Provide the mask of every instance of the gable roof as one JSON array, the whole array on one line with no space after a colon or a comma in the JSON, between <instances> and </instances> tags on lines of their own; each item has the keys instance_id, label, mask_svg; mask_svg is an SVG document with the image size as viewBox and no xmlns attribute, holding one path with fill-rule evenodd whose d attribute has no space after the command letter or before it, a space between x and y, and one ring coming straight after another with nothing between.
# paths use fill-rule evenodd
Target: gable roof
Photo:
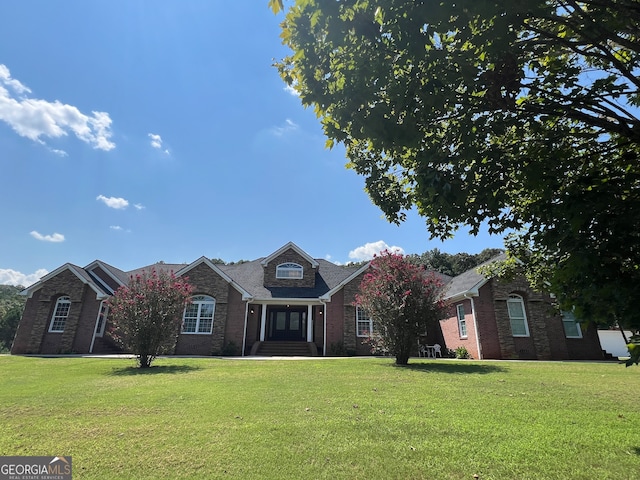
<instances>
[{"instance_id":1,"label":"gable roof","mask_svg":"<svg viewBox=\"0 0 640 480\"><path fill-rule=\"evenodd\" d=\"M235 281L217 265L212 262L208 259L203 256L198 259L190 264L185 266L181 269L174 273L178 276L184 275L194 268L202 264L204 264L210 268L219 275L226 281L242 294L242 299L247 300L252 298L252 295Z\"/></svg>"},{"instance_id":2,"label":"gable roof","mask_svg":"<svg viewBox=\"0 0 640 480\"><path fill-rule=\"evenodd\" d=\"M266 301L274 299L318 299L325 296L352 275L359 267L340 266L323 259L313 259L317 265L315 283L315 287L264 287L264 271L265 257L252 261L229 265L219 265L220 268L250 293L254 301L262 300Z\"/></svg>"},{"instance_id":3,"label":"gable roof","mask_svg":"<svg viewBox=\"0 0 640 480\"><path fill-rule=\"evenodd\" d=\"M288 242L288 243L268 256L262 259L261 263L264 267L272 260L276 258L289 249L293 249L297 253L312 264L312 268L316 268L319 266L318 262L303 250L292 242Z\"/></svg>"},{"instance_id":4,"label":"gable roof","mask_svg":"<svg viewBox=\"0 0 640 480\"><path fill-rule=\"evenodd\" d=\"M479 289L491 279L483 275L478 272L478 268L499 261L506 259L506 254L502 253L485 262L453 278L445 287L445 292L444 296L445 300L454 300L468 296L478 296Z\"/></svg>"},{"instance_id":5,"label":"gable roof","mask_svg":"<svg viewBox=\"0 0 640 480\"><path fill-rule=\"evenodd\" d=\"M44 276L37 282L21 291L20 294L30 297L34 294L33 293L41 288L45 282L65 271L69 271L79 279L83 283L89 286L96 294L96 299L102 299L107 297L112 294L107 287L96 282L89 273L79 266L67 263Z\"/></svg>"}]
</instances>

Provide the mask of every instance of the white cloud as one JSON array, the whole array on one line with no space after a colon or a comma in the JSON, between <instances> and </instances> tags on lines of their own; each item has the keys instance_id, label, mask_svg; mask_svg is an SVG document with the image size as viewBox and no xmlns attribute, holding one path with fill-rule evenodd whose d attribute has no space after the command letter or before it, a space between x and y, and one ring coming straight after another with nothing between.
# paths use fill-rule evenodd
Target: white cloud
<instances>
[{"instance_id":1,"label":"white cloud","mask_svg":"<svg viewBox=\"0 0 640 480\"><path fill-rule=\"evenodd\" d=\"M404 249L401 247L388 245L382 240L371 243L367 243L349 252L348 257L354 261L367 261L373 259L374 256L385 250L387 250L393 253L404 254Z\"/></svg>"},{"instance_id":2,"label":"white cloud","mask_svg":"<svg viewBox=\"0 0 640 480\"><path fill-rule=\"evenodd\" d=\"M54 149L50 148L49 150L53 153L61 157L67 157L68 155L66 151L58 149Z\"/></svg>"},{"instance_id":3,"label":"white cloud","mask_svg":"<svg viewBox=\"0 0 640 480\"><path fill-rule=\"evenodd\" d=\"M272 127L270 132L277 136L282 136L290 132L296 131L300 127L290 119L286 119L284 126Z\"/></svg>"},{"instance_id":4,"label":"white cloud","mask_svg":"<svg viewBox=\"0 0 640 480\"><path fill-rule=\"evenodd\" d=\"M156 134L148 133L148 135L151 140L150 145L151 143L151 146L157 149L161 149L162 147L162 140L160 135Z\"/></svg>"},{"instance_id":5,"label":"white cloud","mask_svg":"<svg viewBox=\"0 0 640 480\"><path fill-rule=\"evenodd\" d=\"M90 115L83 114L76 106L64 104L57 100L50 102L46 100L25 97L25 94L31 93L30 89L17 80L11 77L9 69L4 65L0 63L0 119L10 125L16 133L39 143L44 144L40 137L56 138L68 135L69 130L78 138L97 149L108 151L116 147L110 140L112 134L110 127L112 122L108 113L92 111Z\"/></svg>"},{"instance_id":6,"label":"white cloud","mask_svg":"<svg viewBox=\"0 0 640 480\"><path fill-rule=\"evenodd\" d=\"M7 285L22 286L27 287L35 283L44 276L50 272L44 269L39 269L35 272L31 274L25 274L15 270L9 269L0 269L0 284Z\"/></svg>"},{"instance_id":7,"label":"white cloud","mask_svg":"<svg viewBox=\"0 0 640 480\"><path fill-rule=\"evenodd\" d=\"M118 231L122 231L124 229L121 226L117 225L113 225L109 227L110 229Z\"/></svg>"},{"instance_id":8,"label":"white cloud","mask_svg":"<svg viewBox=\"0 0 640 480\"><path fill-rule=\"evenodd\" d=\"M332 256L330 254L326 254L325 256L325 260L329 261L337 265L342 265L342 263L338 261L334 261L332 260Z\"/></svg>"},{"instance_id":9,"label":"white cloud","mask_svg":"<svg viewBox=\"0 0 640 480\"><path fill-rule=\"evenodd\" d=\"M64 242L65 238L64 235L58 233L54 233L51 235L43 235L38 232L34 230L29 233L34 238L38 240L43 241L55 243Z\"/></svg>"},{"instance_id":10,"label":"white cloud","mask_svg":"<svg viewBox=\"0 0 640 480\"><path fill-rule=\"evenodd\" d=\"M295 96L299 96L299 92L293 87L295 86L288 85L284 87L284 90L291 95Z\"/></svg>"},{"instance_id":11,"label":"white cloud","mask_svg":"<svg viewBox=\"0 0 640 480\"><path fill-rule=\"evenodd\" d=\"M146 208L144 205L137 203L139 204L134 204L134 208L138 210L142 210Z\"/></svg>"},{"instance_id":12,"label":"white cloud","mask_svg":"<svg viewBox=\"0 0 640 480\"><path fill-rule=\"evenodd\" d=\"M118 209L124 209L128 207L129 203L126 199L117 197L106 197L103 195L98 195L95 199L102 202L106 205L111 208Z\"/></svg>"},{"instance_id":13,"label":"white cloud","mask_svg":"<svg viewBox=\"0 0 640 480\"><path fill-rule=\"evenodd\" d=\"M11 78L10 72L8 68L4 65L0 63L0 82L13 90L19 95L26 93L31 93L30 89L22 84L17 80Z\"/></svg>"},{"instance_id":14,"label":"white cloud","mask_svg":"<svg viewBox=\"0 0 640 480\"><path fill-rule=\"evenodd\" d=\"M153 148L162 150L163 148L163 141L160 135L158 134L148 133L148 137L151 139L150 144ZM164 148L163 153L167 155L171 155L169 149L165 149Z\"/></svg>"}]
</instances>

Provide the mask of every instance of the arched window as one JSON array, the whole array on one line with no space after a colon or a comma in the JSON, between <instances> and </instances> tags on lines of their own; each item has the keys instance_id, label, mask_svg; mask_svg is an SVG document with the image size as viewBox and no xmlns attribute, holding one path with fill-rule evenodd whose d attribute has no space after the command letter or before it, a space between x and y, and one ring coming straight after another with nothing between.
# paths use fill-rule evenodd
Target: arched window
<instances>
[{"instance_id":1,"label":"arched window","mask_svg":"<svg viewBox=\"0 0 640 480\"><path fill-rule=\"evenodd\" d=\"M215 298L205 295L193 296L190 304L186 306L183 317L182 333L189 334L211 334L212 332L215 307Z\"/></svg>"},{"instance_id":2,"label":"arched window","mask_svg":"<svg viewBox=\"0 0 640 480\"><path fill-rule=\"evenodd\" d=\"M69 296L62 296L57 299L50 325L49 332L63 332L65 326L66 320L69 314L71 303Z\"/></svg>"},{"instance_id":3,"label":"arched window","mask_svg":"<svg viewBox=\"0 0 640 480\"><path fill-rule=\"evenodd\" d=\"M303 268L301 265L294 263L284 263L276 266L276 278L281 279L303 279Z\"/></svg>"},{"instance_id":4,"label":"arched window","mask_svg":"<svg viewBox=\"0 0 640 480\"><path fill-rule=\"evenodd\" d=\"M526 316L524 302L522 297L518 295L513 294L509 296L507 302L508 312L510 320L512 335L516 337L529 337L529 331Z\"/></svg>"}]
</instances>

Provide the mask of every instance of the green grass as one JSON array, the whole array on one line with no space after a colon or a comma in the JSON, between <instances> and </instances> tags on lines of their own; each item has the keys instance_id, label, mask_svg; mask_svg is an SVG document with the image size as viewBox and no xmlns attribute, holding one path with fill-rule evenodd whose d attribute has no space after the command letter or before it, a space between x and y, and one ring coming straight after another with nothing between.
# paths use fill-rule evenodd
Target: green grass
<instances>
[{"instance_id":1,"label":"green grass","mask_svg":"<svg viewBox=\"0 0 640 480\"><path fill-rule=\"evenodd\" d=\"M640 479L640 368L628 368L612 363L488 362L414 359L408 368L395 367L390 359L372 358L267 361L167 358L157 360L148 372L135 369L131 360L84 358L45 358L0 356L0 455L72 455L74 479L441 479L510 479Z\"/></svg>"}]
</instances>

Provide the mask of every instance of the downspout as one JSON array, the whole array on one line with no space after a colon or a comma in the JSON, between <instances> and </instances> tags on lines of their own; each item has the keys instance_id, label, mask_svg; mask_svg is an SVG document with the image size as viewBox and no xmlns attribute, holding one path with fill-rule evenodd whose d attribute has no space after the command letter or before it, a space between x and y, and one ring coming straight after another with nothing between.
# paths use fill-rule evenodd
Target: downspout
<instances>
[{"instance_id":1,"label":"downspout","mask_svg":"<svg viewBox=\"0 0 640 480\"><path fill-rule=\"evenodd\" d=\"M248 311L249 299L247 299L245 305L244 327L243 334L242 349L241 356L245 357L246 339L247 334L248 316Z\"/></svg>"},{"instance_id":2,"label":"downspout","mask_svg":"<svg viewBox=\"0 0 640 480\"><path fill-rule=\"evenodd\" d=\"M482 349L479 337L479 331L477 325L477 321L475 305L473 297L469 294L464 293L464 298L469 299L471 303L472 313L474 328L476 339L476 343L479 359L483 359Z\"/></svg>"}]
</instances>

